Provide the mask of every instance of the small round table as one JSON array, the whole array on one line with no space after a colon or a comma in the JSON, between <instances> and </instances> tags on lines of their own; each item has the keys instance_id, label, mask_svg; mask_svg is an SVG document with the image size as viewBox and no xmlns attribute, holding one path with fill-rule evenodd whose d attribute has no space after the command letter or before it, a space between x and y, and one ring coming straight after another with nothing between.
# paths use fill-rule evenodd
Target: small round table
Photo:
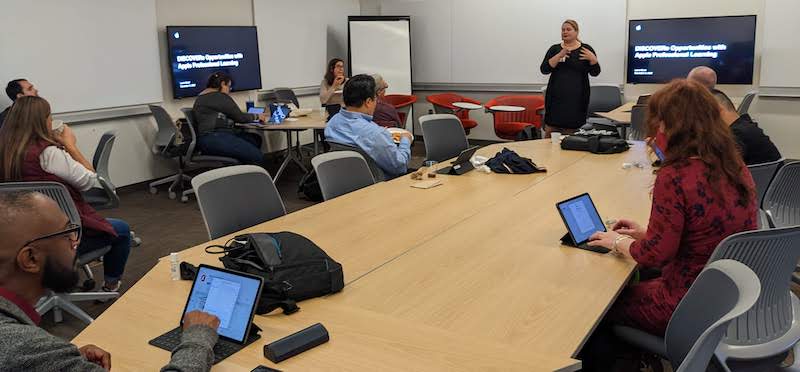
<instances>
[{"instance_id":1,"label":"small round table","mask_svg":"<svg viewBox=\"0 0 800 372\"><path fill-rule=\"evenodd\" d=\"M491 106L489 109L493 111L504 112L517 112L526 111L525 107L517 106L501 105L497 105L495 106Z\"/></svg>"},{"instance_id":2,"label":"small round table","mask_svg":"<svg viewBox=\"0 0 800 372\"><path fill-rule=\"evenodd\" d=\"M483 108L483 106L476 104L468 102L456 102L452 103L452 105L458 108L468 110L475 110Z\"/></svg>"}]
</instances>

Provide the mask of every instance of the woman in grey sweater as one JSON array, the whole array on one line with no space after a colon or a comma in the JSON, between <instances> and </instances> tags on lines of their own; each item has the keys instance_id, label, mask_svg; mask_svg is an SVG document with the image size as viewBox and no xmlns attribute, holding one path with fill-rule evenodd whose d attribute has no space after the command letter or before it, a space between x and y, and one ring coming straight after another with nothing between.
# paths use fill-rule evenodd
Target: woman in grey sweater
<instances>
[{"instance_id":1,"label":"woman in grey sweater","mask_svg":"<svg viewBox=\"0 0 800 372\"><path fill-rule=\"evenodd\" d=\"M233 82L230 76L221 72L216 72L210 76L206 89L200 93L194 104L193 110L197 126L198 135L197 144L200 151L206 155L214 155L234 158L245 164L262 165L263 155L261 151L262 137L258 134L246 132L234 127L233 123L250 123L258 120L263 122L267 119L265 114L258 115L242 112L238 105L229 95Z\"/></svg>"}]
</instances>

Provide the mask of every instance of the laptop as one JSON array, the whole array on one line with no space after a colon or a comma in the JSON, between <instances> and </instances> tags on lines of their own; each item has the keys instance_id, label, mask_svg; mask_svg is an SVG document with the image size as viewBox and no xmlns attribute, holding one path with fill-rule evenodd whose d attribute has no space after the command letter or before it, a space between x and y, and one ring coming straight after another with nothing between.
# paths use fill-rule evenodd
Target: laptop
<instances>
[{"instance_id":1,"label":"laptop","mask_svg":"<svg viewBox=\"0 0 800 372\"><path fill-rule=\"evenodd\" d=\"M283 123L288 116L289 118L290 110L288 106L281 104L271 103L269 106L270 112L270 116L269 123L278 124Z\"/></svg>"},{"instance_id":2,"label":"laptop","mask_svg":"<svg viewBox=\"0 0 800 372\"><path fill-rule=\"evenodd\" d=\"M170 351L174 350L180 343L183 323L185 314L194 310L200 310L217 316L220 320L220 325L218 329L219 338L213 349L215 364L247 346L260 338L258 334L259 328L251 323L253 319L263 284L263 279L258 276L200 264L198 271L182 314L181 320L178 327L148 342L152 345Z\"/></svg>"},{"instance_id":3,"label":"laptop","mask_svg":"<svg viewBox=\"0 0 800 372\"><path fill-rule=\"evenodd\" d=\"M567 228L568 232L562 239L563 244L599 253L608 253L610 250L606 248L597 246L591 246L587 244L590 236L596 232L600 231L604 232L607 231L605 225L600 217L592 200L588 193L585 193L557 203L556 206L564 223Z\"/></svg>"},{"instance_id":4,"label":"laptop","mask_svg":"<svg viewBox=\"0 0 800 372\"><path fill-rule=\"evenodd\" d=\"M248 109L248 113L253 114L259 115L265 113L266 108L264 107L251 107ZM261 124L259 120L256 120L251 123L257 124Z\"/></svg>"},{"instance_id":5,"label":"laptop","mask_svg":"<svg viewBox=\"0 0 800 372\"><path fill-rule=\"evenodd\" d=\"M474 169L474 167L470 161L475 152L481 147L479 146L473 146L462 151L459 155L456 160L452 162L452 166L448 166L440 169L435 172L439 174L461 175L470 171Z\"/></svg>"}]
</instances>

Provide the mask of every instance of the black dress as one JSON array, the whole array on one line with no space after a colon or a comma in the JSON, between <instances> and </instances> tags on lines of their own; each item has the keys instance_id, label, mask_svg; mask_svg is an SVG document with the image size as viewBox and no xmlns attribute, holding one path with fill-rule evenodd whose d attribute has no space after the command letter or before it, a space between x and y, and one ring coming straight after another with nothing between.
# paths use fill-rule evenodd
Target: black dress
<instances>
[{"instance_id":1,"label":"black dress","mask_svg":"<svg viewBox=\"0 0 800 372\"><path fill-rule=\"evenodd\" d=\"M543 74L550 74L545 97L545 116L544 120L547 125L562 128L577 129L586 123L590 91L588 75L597 76L601 70L599 63L592 65L587 60L580 60L580 48L571 51L565 61L559 63L554 69L547 61L562 50L561 44L555 44L548 49L540 68ZM580 47L585 48L594 53L594 49L588 44L583 43Z\"/></svg>"}]
</instances>

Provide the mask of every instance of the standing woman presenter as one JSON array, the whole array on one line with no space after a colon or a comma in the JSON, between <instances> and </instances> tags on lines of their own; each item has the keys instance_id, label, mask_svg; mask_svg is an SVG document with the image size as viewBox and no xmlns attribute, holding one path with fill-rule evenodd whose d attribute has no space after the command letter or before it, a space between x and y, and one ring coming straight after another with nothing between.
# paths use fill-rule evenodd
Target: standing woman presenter
<instances>
[{"instance_id":1,"label":"standing woman presenter","mask_svg":"<svg viewBox=\"0 0 800 372\"><path fill-rule=\"evenodd\" d=\"M572 133L586 123L590 91L589 76L599 76L601 69L595 51L589 44L584 43L578 38L579 27L576 21L569 19L563 22L561 28L562 43L552 45L547 51L540 68L542 73L550 75L545 96L545 137L549 138L552 132Z\"/></svg>"}]
</instances>

